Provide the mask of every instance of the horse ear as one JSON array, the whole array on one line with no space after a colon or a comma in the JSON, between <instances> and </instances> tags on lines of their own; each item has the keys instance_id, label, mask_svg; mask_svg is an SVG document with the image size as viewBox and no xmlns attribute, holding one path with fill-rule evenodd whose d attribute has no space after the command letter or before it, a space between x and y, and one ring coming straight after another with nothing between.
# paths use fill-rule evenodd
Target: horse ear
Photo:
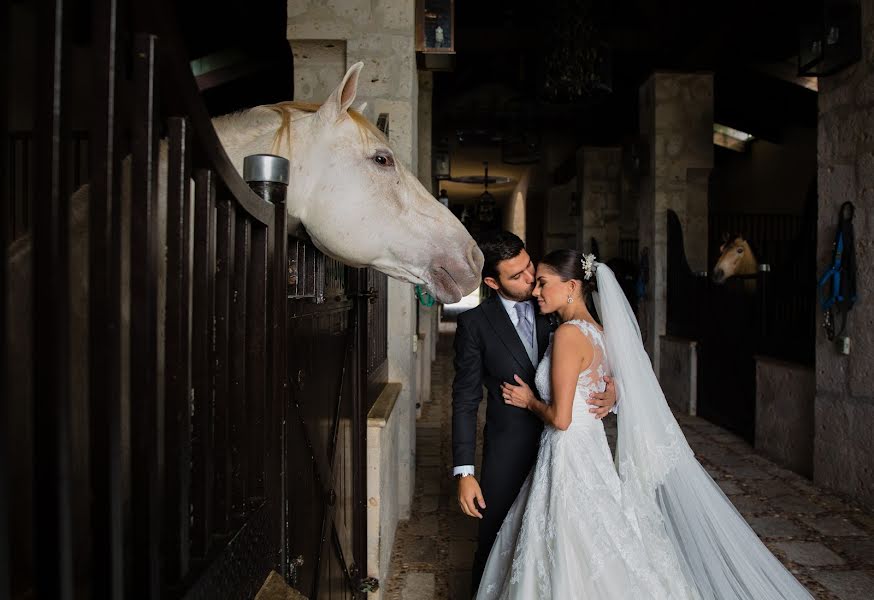
<instances>
[{"instance_id":1,"label":"horse ear","mask_svg":"<svg viewBox=\"0 0 874 600\"><path fill-rule=\"evenodd\" d=\"M319 110L320 113L331 119L337 119L347 112L355 100L360 72L363 67L363 62L358 62L351 66L338 86L329 97Z\"/></svg>"},{"instance_id":2,"label":"horse ear","mask_svg":"<svg viewBox=\"0 0 874 600\"><path fill-rule=\"evenodd\" d=\"M368 102L364 101L359 104L358 105L354 110L360 114L364 114L366 109L368 105Z\"/></svg>"},{"instance_id":3,"label":"horse ear","mask_svg":"<svg viewBox=\"0 0 874 600\"><path fill-rule=\"evenodd\" d=\"M730 235L728 232L724 232L722 235L722 239L723 243L727 243L729 241Z\"/></svg>"}]
</instances>

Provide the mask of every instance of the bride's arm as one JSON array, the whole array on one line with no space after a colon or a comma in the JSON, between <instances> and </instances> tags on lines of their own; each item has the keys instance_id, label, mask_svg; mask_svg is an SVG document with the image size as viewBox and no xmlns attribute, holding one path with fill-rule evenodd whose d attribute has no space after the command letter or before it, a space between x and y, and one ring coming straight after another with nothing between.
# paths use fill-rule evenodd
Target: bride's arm
<instances>
[{"instance_id":1,"label":"bride's arm","mask_svg":"<svg viewBox=\"0 0 874 600\"><path fill-rule=\"evenodd\" d=\"M505 402L531 410L546 423L560 430L565 430L571 425L574 396L579 375L590 363L594 354L591 342L576 327L568 326L557 329L553 341L551 372L551 403L547 404L537 399L526 385L513 386L503 385ZM517 383L522 381L517 377Z\"/></svg>"}]
</instances>

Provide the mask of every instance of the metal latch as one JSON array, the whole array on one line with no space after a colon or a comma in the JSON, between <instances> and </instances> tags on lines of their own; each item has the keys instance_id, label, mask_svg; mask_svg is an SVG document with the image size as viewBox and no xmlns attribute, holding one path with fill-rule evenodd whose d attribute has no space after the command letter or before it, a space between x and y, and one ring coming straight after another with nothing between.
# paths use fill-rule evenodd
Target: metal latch
<instances>
[{"instance_id":1,"label":"metal latch","mask_svg":"<svg viewBox=\"0 0 874 600\"><path fill-rule=\"evenodd\" d=\"M362 292L357 295L360 297L368 299L369 303L374 304L379 297L379 292L376 288L372 287L365 292Z\"/></svg>"},{"instance_id":2,"label":"metal latch","mask_svg":"<svg viewBox=\"0 0 874 600\"><path fill-rule=\"evenodd\" d=\"M368 577L359 581L358 587L357 591L366 593L378 591L379 587L379 582L377 578L372 577Z\"/></svg>"}]
</instances>

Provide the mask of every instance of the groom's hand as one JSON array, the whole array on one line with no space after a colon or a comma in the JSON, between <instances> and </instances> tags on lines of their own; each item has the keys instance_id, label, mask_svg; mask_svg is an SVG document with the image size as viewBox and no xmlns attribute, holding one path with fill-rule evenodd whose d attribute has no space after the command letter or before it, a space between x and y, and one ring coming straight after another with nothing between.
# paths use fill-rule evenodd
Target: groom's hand
<instances>
[{"instance_id":1,"label":"groom's hand","mask_svg":"<svg viewBox=\"0 0 874 600\"><path fill-rule=\"evenodd\" d=\"M478 509L485 509L485 504L480 486L473 475L458 478L458 498L459 504L465 515L482 519L482 515Z\"/></svg>"},{"instance_id":2,"label":"groom's hand","mask_svg":"<svg viewBox=\"0 0 874 600\"><path fill-rule=\"evenodd\" d=\"M611 376L604 376L606 387L604 392L596 393L592 393L587 403L594 408L590 408L589 412L595 414L597 419L601 419L607 415L616 403L616 399L615 384Z\"/></svg>"}]
</instances>

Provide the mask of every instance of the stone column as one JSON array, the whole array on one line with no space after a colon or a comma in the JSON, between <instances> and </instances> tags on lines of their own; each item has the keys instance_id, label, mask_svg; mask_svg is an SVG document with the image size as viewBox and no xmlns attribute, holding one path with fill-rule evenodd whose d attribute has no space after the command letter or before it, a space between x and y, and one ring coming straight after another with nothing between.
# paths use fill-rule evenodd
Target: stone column
<instances>
[{"instance_id":1,"label":"stone column","mask_svg":"<svg viewBox=\"0 0 874 600\"><path fill-rule=\"evenodd\" d=\"M433 73L425 70L417 73L418 81L417 147L418 165L418 177L426 189L433 194L432 163L432 115ZM430 308L419 305L418 309L419 315L419 325L418 332L419 340L417 357L419 377L418 404L422 406L431 400L431 364L434 360L433 347L434 349L433 337L438 317L437 306Z\"/></svg>"},{"instance_id":2,"label":"stone column","mask_svg":"<svg viewBox=\"0 0 874 600\"><path fill-rule=\"evenodd\" d=\"M516 235L525 242L527 233L526 220L527 203L528 189L530 181L530 174L531 170L528 168L520 178L509 198L504 213L504 221L503 226L505 230L510 231Z\"/></svg>"},{"instance_id":3,"label":"stone column","mask_svg":"<svg viewBox=\"0 0 874 600\"><path fill-rule=\"evenodd\" d=\"M588 252L592 250L592 238L597 241L599 253L598 260L607 260L619 255L619 218L620 214L619 177L621 162L621 149L617 147L583 147L577 152L579 189L578 195L581 203L581 250Z\"/></svg>"},{"instance_id":4,"label":"stone column","mask_svg":"<svg viewBox=\"0 0 874 600\"><path fill-rule=\"evenodd\" d=\"M571 215L571 195L577 188L577 180L575 178L566 184L560 185L554 185L549 188L547 194L547 204L544 254L558 249L574 247L576 242L577 219Z\"/></svg>"},{"instance_id":5,"label":"stone column","mask_svg":"<svg viewBox=\"0 0 874 600\"><path fill-rule=\"evenodd\" d=\"M684 228L684 238L695 238L694 244L686 249L690 263L698 265L706 263L706 185L701 187L702 177L713 167L713 76L708 73L693 74L655 72L640 89L640 118L641 132L649 149L649 167L641 182L639 246L649 248L650 261L649 301L643 303L641 319L646 330L646 345L656 373L659 372L659 338L666 333L666 282L667 264L666 212L669 208L677 213Z\"/></svg>"},{"instance_id":6,"label":"stone column","mask_svg":"<svg viewBox=\"0 0 874 600\"><path fill-rule=\"evenodd\" d=\"M317 3L306 0L288 0L287 36L294 52L296 100L322 102L340 81L348 66L359 61L364 62L356 103L368 102L364 114L374 123L382 112L389 115L390 140L396 157L418 175L418 100L418 77L415 64L415 3L402 0L329 0ZM390 557L396 518L409 518L414 487L415 463L416 402L419 396L418 332L416 326L417 303L411 285L389 278L388 289L388 379L401 386L389 418L397 419L396 440L386 442L385 451L397 453L384 466L398 469L391 473L380 472L378 486L381 498L390 497L397 500L397 513L380 515L381 522L373 527L380 535L368 538L369 556ZM387 557L385 562L368 563L368 575L380 578L387 576ZM377 498L370 497L369 502L380 502ZM370 597L378 598L382 592L377 592Z\"/></svg>"},{"instance_id":7,"label":"stone column","mask_svg":"<svg viewBox=\"0 0 874 600\"><path fill-rule=\"evenodd\" d=\"M855 224L858 302L850 313L847 327L850 343L850 355L841 355L823 333L821 312L817 314L814 467L814 480L874 507L874 417L874 384L871 377L871 366L874 360L874 265L874 96L874 5L862 2L862 60L836 76L819 78L817 274L821 274L832 261L832 250L839 207L847 199L855 204Z\"/></svg>"},{"instance_id":8,"label":"stone column","mask_svg":"<svg viewBox=\"0 0 874 600\"><path fill-rule=\"evenodd\" d=\"M620 247L623 241L637 241L639 234L640 212L640 176L633 166L631 157L625 156L631 149L623 148L623 162L620 172L619 197L620 214L619 221L619 229ZM625 256L637 265L639 253L633 251L631 256Z\"/></svg>"}]
</instances>

